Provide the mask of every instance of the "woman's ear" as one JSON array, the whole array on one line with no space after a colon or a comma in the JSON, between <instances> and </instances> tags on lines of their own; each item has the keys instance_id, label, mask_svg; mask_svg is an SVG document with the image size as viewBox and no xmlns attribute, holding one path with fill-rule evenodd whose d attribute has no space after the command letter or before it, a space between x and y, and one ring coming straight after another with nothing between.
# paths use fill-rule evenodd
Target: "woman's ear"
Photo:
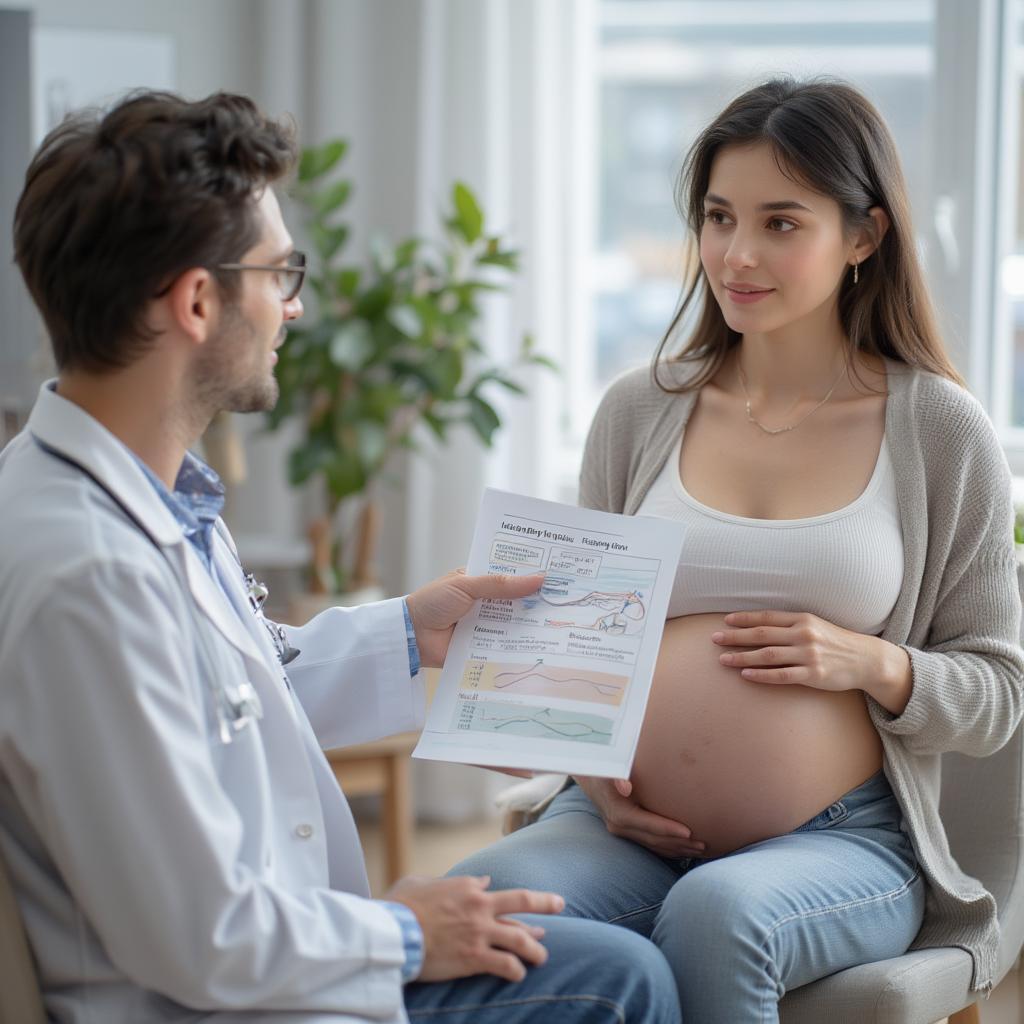
<instances>
[{"instance_id":1,"label":"woman's ear","mask_svg":"<svg viewBox=\"0 0 1024 1024\"><path fill-rule=\"evenodd\" d=\"M876 251L890 226L890 220L885 210L878 206L874 206L868 211L869 223L864 225L857 234L852 255L856 263L861 263Z\"/></svg>"}]
</instances>

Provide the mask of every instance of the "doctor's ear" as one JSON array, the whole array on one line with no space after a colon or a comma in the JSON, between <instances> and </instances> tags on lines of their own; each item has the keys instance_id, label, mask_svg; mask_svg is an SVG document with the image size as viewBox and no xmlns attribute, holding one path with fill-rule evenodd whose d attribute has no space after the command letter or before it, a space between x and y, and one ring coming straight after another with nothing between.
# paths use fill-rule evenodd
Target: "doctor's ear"
<instances>
[{"instance_id":1,"label":"doctor's ear","mask_svg":"<svg viewBox=\"0 0 1024 1024\"><path fill-rule=\"evenodd\" d=\"M154 314L151 319L157 330L175 329L197 344L204 343L212 330L222 304L217 281L206 268L191 268L181 274L163 291L154 304Z\"/></svg>"}]
</instances>

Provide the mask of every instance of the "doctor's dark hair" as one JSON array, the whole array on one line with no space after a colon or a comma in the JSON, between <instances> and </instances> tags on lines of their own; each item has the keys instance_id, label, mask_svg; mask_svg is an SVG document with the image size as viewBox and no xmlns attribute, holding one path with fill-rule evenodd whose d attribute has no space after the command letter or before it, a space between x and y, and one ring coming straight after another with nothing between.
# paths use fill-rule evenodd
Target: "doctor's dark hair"
<instances>
[{"instance_id":1,"label":"doctor's dark hair","mask_svg":"<svg viewBox=\"0 0 1024 1024\"><path fill-rule=\"evenodd\" d=\"M249 98L219 92L195 103L170 93L146 91L133 94L102 116L92 112L70 116L47 136L30 164L14 216L14 257L46 324L58 368L101 373L130 365L157 335L143 320L147 304L189 268L205 267L216 277L228 301L237 297L241 275L216 270L217 264L236 262L260 240L261 223L255 207L263 187L285 176L295 164L296 146L291 126L268 119Z\"/></svg>"},{"instance_id":2,"label":"doctor's dark hair","mask_svg":"<svg viewBox=\"0 0 1024 1024\"><path fill-rule=\"evenodd\" d=\"M838 203L847 236L870 224L869 209L880 206L891 222L877 250L858 266L858 284L847 271L839 289L839 317L848 342L847 361L850 365L854 350L879 355L939 374L963 385L943 346L917 254L906 187L893 138L877 110L859 91L842 82L824 78L804 82L779 77L756 87L735 98L700 134L686 156L676 187L676 203L696 242L704 225L704 205L715 156L725 147L768 144L783 174ZM728 327L698 259L692 260L679 307L656 352L653 368L654 380L666 391L697 389L713 377L742 336ZM700 364L682 387L669 387L659 377L663 359ZM667 355L666 350L686 322L697 321L678 353Z\"/></svg>"}]
</instances>

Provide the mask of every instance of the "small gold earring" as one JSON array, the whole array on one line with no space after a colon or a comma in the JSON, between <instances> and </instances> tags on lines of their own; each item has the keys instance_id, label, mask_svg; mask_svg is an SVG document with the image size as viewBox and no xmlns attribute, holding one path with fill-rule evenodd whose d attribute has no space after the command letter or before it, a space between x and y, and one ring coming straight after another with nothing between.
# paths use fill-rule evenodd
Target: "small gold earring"
<instances>
[{"instance_id":1,"label":"small gold earring","mask_svg":"<svg viewBox=\"0 0 1024 1024\"><path fill-rule=\"evenodd\" d=\"M857 286L859 279L859 263L854 263L853 284Z\"/></svg>"}]
</instances>

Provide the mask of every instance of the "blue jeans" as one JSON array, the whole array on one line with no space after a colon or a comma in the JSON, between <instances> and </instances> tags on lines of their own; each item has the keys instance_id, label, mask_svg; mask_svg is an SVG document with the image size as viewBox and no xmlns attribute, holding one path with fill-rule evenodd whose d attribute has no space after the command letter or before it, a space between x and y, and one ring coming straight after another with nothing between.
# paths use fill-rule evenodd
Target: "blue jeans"
<instances>
[{"instance_id":1,"label":"blue jeans","mask_svg":"<svg viewBox=\"0 0 1024 1024\"><path fill-rule=\"evenodd\" d=\"M884 774L880 772L789 834L751 845L719 859L665 859L628 840L609 834L598 812L580 788L572 785L555 799L540 820L462 861L451 874L490 874L495 888L526 886L559 892L567 899L565 914L618 924L653 939L672 967L686 1024L758 1024L778 1021L777 1004L786 991L846 968L903 954L919 930L924 911L925 884L908 836L901 830L902 814Z\"/></svg>"},{"instance_id":2,"label":"blue jeans","mask_svg":"<svg viewBox=\"0 0 1024 1024\"><path fill-rule=\"evenodd\" d=\"M603 923L562 916L516 915L547 930L543 940L550 956L543 966L529 968L523 982L510 983L487 974L449 982L409 984L405 989L405 1007L413 1024L548 1024L679 1024L680 1014L673 978L664 957L649 940Z\"/></svg>"}]
</instances>

